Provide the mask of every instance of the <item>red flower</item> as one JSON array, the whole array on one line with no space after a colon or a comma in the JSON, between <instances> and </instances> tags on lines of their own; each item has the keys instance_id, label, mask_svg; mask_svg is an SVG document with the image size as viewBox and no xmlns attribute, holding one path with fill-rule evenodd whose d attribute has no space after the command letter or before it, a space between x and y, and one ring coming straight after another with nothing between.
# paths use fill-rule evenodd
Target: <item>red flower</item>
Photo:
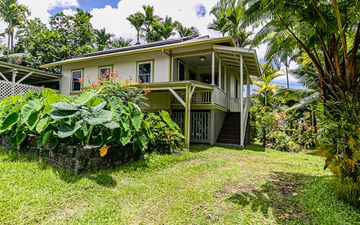
<instances>
[{"instance_id":1,"label":"red flower","mask_svg":"<svg viewBox=\"0 0 360 225\"><path fill-rule=\"evenodd\" d=\"M84 81L84 79L82 78L78 78L78 82L81 83L85 82Z\"/></svg>"}]
</instances>

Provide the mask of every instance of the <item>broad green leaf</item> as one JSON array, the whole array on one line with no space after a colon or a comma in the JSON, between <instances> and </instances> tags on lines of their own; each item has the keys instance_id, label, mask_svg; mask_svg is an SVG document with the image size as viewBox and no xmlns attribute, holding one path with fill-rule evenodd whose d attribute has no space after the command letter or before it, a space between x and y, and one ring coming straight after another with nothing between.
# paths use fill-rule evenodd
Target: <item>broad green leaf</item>
<instances>
[{"instance_id":1,"label":"broad green leaf","mask_svg":"<svg viewBox=\"0 0 360 225\"><path fill-rule=\"evenodd\" d=\"M104 125L109 122L112 121L113 117L112 112L108 110L102 110L97 117L92 117L84 118L85 121L90 125Z\"/></svg>"},{"instance_id":2,"label":"broad green leaf","mask_svg":"<svg viewBox=\"0 0 360 225\"><path fill-rule=\"evenodd\" d=\"M146 149L148 144L148 140L144 134L138 134L137 139L138 144L142 150L145 150Z\"/></svg>"},{"instance_id":3,"label":"broad green leaf","mask_svg":"<svg viewBox=\"0 0 360 225\"><path fill-rule=\"evenodd\" d=\"M59 128L58 135L59 138L66 138L72 136L77 130L81 128L81 125L78 123L77 123L72 126L66 124L62 124Z\"/></svg>"},{"instance_id":4,"label":"broad green leaf","mask_svg":"<svg viewBox=\"0 0 360 225\"><path fill-rule=\"evenodd\" d=\"M39 148L44 146L47 143L51 136L53 132L54 131L50 131L43 133L40 137L40 138L37 144L37 145Z\"/></svg>"},{"instance_id":5,"label":"broad green leaf","mask_svg":"<svg viewBox=\"0 0 360 225\"><path fill-rule=\"evenodd\" d=\"M110 122L105 124L105 128L106 127L112 130L118 128L120 128L120 125L116 122L112 121Z\"/></svg>"},{"instance_id":6,"label":"broad green leaf","mask_svg":"<svg viewBox=\"0 0 360 225\"><path fill-rule=\"evenodd\" d=\"M40 119L36 126L36 132L40 133L39 134L41 133L49 126L50 122L50 117L47 117Z\"/></svg>"},{"instance_id":7,"label":"broad green leaf","mask_svg":"<svg viewBox=\"0 0 360 225\"><path fill-rule=\"evenodd\" d=\"M68 111L76 111L80 109L81 107L82 106L71 102L70 103L66 102L58 102L51 105L57 110Z\"/></svg>"},{"instance_id":8,"label":"broad green leaf","mask_svg":"<svg viewBox=\"0 0 360 225\"><path fill-rule=\"evenodd\" d=\"M25 139L27 135L24 131L19 131L21 132L17 132L13 138L12 141L13 139L13 144L14 146L18 146L22 144L22 143Z\"/></svg>"},{"instance_id":9,"label":"broad green leaf","mask_svg":"<svg viewBox=\"0 0 360 225\"><path fill-rule=\"evenodd\" d=\"M26 123L31 131L32 130L36 127L36 125L39 119L39 112L35 111L31 113L28 117L26 121Z\"/></svg>"},{"instance_id":10,"label":"broad green leaf","mask_svg":"<svg viewBox=\"0 0 360 225\"><path fill-rule=\"evenodd\" d=\"M68 118L72 118L77 116L81 114L80 113L79 111L63 110L54 110L50 113L50 117L55 120L59 120Z\"/></svg>"},{"instance_id":11,"label":"broad green leaf","mask_svg":"<svg viewBox=\"0 0 360 225\"><path fill-rule=\"evenodd\" d=\"M131 132L130 130L122 130L120 136L120 141L123 146L127 145L130 141L132 137Z\"/></svg>"},{"instance_id":12,"label":"broad green leaf","mask_svg":"<svg viewBox=\"0 0 360 225\"><path fill-rule=\"evenodd\" d=\"M77 104L84 105L94 98L94 97L98 95L99 91L87 91L85 92L84 92L79 96L76 98L75 103Z\"/></svg>"},{"instance_id":13,"label":"broad green leaf","mask_svg":"<svg viewBox=\"0 0 360 225\"><path fill-rule=\"evenodd\" d=\"M17 113L13 113L9 115L4 119L4 120L2 124L0 129L0 133L2 133L6 131L11 129L13 125L17 123L19 119L19 117Z\"/></svg>"}]
</instances>

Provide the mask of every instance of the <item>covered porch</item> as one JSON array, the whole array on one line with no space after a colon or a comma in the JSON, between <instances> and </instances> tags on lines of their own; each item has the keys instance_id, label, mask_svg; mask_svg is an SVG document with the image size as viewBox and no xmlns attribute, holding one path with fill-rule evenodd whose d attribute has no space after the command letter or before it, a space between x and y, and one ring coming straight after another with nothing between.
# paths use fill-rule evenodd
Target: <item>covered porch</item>
<instances>
[{"instance_id":1,"label":"covered porch","mask_svg":"<svg viewBox=\"0 0 360 225\"><path fill-rule=\"evenodd\" d=\"M221 121L214 121L213 111L239 113L240 121L240 128L239 140L240 146L244 146L245 135L250 107L250 92L251 76L260 76L260 72L257 58L255 50L251 50L233 47L213 45L210 49L206 49L199 51L191 51L172 54L170 62L170 75L171 81L159 84L154 83L150 85L150 90L167 90L172 93L171 110L178 110L185 109L185 115L178 114L184 118L184 131L187 146L189 146L190 140L197 140L196 135L214 139L214 134L217 135L219 130L223 125L222 123L224 118L219 117ZM199 128L190 122L199 119L205 118L209 122L201 122L201 124L208 124L208 136L199 134L199 131L191 131ZM190 111L194 114L194 118L191 117ZM204 110L200 114L198 110Z\"/></svg>"}]
</instances>

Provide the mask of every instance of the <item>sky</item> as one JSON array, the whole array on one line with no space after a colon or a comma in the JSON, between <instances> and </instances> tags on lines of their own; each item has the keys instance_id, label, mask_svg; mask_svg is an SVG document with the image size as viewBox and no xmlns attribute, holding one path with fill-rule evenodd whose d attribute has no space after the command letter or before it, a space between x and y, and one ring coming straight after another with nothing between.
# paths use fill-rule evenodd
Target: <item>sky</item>
<instances>
[{"instance_id":1,"label":"sky","mask_svg":"<svg viewBox=\"0 0 360 225\"><path fill-rule=\"evenodd\" d=\"M211 9L219 0L183 0L179 1L167 0L17 0L22 4L26 5L30 8L31 14L31 18L37 17L47 24L50 16L62 11L67 15L71 15L75 13L76 8L80 8L91 13L93 17L91 21L95 29L106 28L106 31L114 34L118 37L130 38L135 40L136 34L135 30L131 26L131 25L126 19L129 15L142 10L142 5L153 5L155 9L155 14L164 18L167 14L187 27L194 26L198 28L201 35L209 35L213 37L222 36L218 32L206 29L208 25L214 18L208 13ZM258 55L259 61L262 62L266 51L266 45L260 45L256 50ZM284 75L276 79L276 82L283 83L287 80ZM0 34L5 28L5 24L0 21ZM292 76L290 76L291 83L296 83L296 79ZM296 64L291 64L290 69L296 68Z\"/></svg>"}]
</instances>

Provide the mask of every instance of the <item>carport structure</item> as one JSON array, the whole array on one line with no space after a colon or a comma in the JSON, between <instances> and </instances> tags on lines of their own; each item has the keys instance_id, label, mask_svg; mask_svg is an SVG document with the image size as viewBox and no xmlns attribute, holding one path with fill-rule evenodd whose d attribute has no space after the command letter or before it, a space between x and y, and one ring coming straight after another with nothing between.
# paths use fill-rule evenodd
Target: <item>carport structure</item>
<instances>
[{"instance_id":1,"label":"carport structure","mask_svg":"<svg viewBox=\"0 0 360 225\"><path fill-rule=\"evenodd\" d=\"M24 93L28 91L33 90L37 91L44 87L47 87L59 90L59 82L62 76L62 75L40 70L18 65L0 61L0 99L13 95Z\"/></svg>"}]
</instances>

